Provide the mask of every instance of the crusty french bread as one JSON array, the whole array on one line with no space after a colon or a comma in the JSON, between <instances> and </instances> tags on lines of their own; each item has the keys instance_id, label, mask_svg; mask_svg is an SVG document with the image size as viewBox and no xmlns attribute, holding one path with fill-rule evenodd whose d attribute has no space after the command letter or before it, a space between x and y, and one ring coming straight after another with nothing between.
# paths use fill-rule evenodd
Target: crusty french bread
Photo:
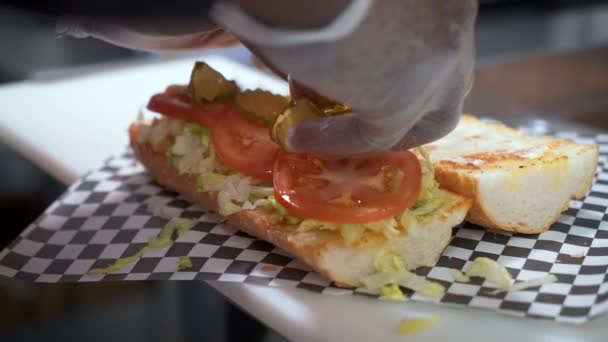
<instances>
[{"instance_id":1,"label":"crusty french bread","mask_svg":"<svg viewBox=\"0 0 608 342\"><path fill-rule=\"evenodd\" d=\"M295 226L279 222L277 215L270 210L262 208L241 211L227 218L229 223L251 235L269 242L305 262L315 270L340 286L347 287L360 286L359 279L374 272L373 261L379 251L386 249L397 251L408 269L413 269L423 266L430 266L436 261L450 240L452 228L462 222L472 202L460 196L447 193L453 200L434 220L423 227L407 227L407 234L388 240L381 233L366 232L363 238L351 245L346 245L339 234L325 231L298 232ZM137 129L131 128L131 145L136 157L147 169L155 180L163 186L181 194L191 202L199 204L203 209L217 211L219 207L214 193L196 192L196 177L188 174L180 175L162 154L154 152L149 144L139 144L136 139Z\"/></svg>"},{"instance_id":2,"label":"crusty french bread","mask_svg":"<svg viewBox=\"0 0 608 342\"><path fill-rule=\"evenodd\" d=\"M474 200L473 205L467 216L467 220L489 229L495 229L530 234L543 232L556 221L562 211L568 208L570 199L583 197L591 186L598 161L598 150L596 146L576 144L570 141L546 137L530 137L519 131L494 122L482 121L466 114L461 120L455 130L443 138L426 146L428 152L435 168L437 180L443 188Z\"/></svg>"}]
</instances>

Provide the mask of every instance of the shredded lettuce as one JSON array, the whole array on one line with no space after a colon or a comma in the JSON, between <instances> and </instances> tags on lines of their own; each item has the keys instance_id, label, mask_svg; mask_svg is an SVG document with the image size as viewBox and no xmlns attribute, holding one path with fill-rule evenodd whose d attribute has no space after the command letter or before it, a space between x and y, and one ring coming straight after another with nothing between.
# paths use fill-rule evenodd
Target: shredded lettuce
<instances>
[{"instance_id":1,"label":"shredded lettuce","mask_svg":"<svg viewBox=\"0 0 608 342\"><path fill-rule=\"evenodd\" d=\"M219 213L224 216L228 216L233 214L242 210L242 204L248 200L250 192L249 178L232 175L228 176L217 173L209 172L198 175L200 176L197 179L197 192L203 192L214 191L218 193L217 197L219 209Z\"/></svg>"},{"instance_id":2,"label":"shredded lettuce","mask_svg":"<svg viewBox=\"0 0 608 342\"><path fill-rule=\"evenodd\" d=\"M339 232L345 239L345 243L349 244L354 242L351 238L361 236L365 230L382 233L389 239L398 236L402 234L399 224L393 217L388 219L374 222L354 224L344 224L328 222L311 219L305 219L299 224L298 229L299 231L322 230L327 230Z\"/></svg>"},{"instance_id":3,"label":"shredded lettuce","mask_svg":"<svg viewBox=\"0 0 608 342\"><path fill-rule=\"evenodd\" d=\"M389 300L394 301L403 301L407 298L406 297L397 284L389 284L381 286L379 291L381 295L381 299Z\"/></svg>"},{"instance_id":4,"label":"shredded lettuce","mask_svg":"<svg viewBox=\"0 0 608 342\"><path fill-rule=\"evenodd\" d=\"M424 218L430 216L443 206L446 202L445 197L439 191L433 195L433 197L425 201L419 201L412 207L411 211L414 213L419 221L421 217Z\"/></svg>"},{"instance_id":5,"label":"shredded lettuce","mask_svg":"<svg viewBox=\"0 0 608 342\"><path fill-rule=\"evenodd\" d=\"M274 196L274 188L271 186L251 186L250 189L250 197L254 199L259 199L264 198L266 199L271 196Z\"/></svg>"},{"instance_id":6,"label":"shredded lettuce","mask_svg":"<svg viewBox=\"0 0 608 342\"><path fill-rule=\"evenodd\" d=\"M158 236L150 238L147 245L151 248L163 248L168 247L173 243L173 238L174 233L177 233L178 237L181 236L188 231L195 225L194 221L190 219L180 218L173 218L164 226Z\"/></svg>"},{"instance_id":7,"label":"shredded lettuce","mask_svg":"<svg viewBox=\"0 0 608 342\"><path fill-rule=\"evenodd\" d=\"M221 162L216 158L215 151L210 147L209 140L209 132L205 127L190 123L185 124L182 132L174 137L174 142L169 151L173 157L174 164L178 169L181 174L197 174L206 172L210 172L225 168Z\"/></svg>"},{"instance_id":8,"label":"shredded lettuce","mask_svg":"<svg viewBox=\"0 0 608 342\"><path fill-rule=\"evenodd\" d=\"M162 150L173 165L179 170L180 174L198 174L206 172L216 172L224 174L233 173L217 157L215 151L211 146L209 130L205 127L194 123L187 123L178 119L163 117L165 118L155 120L150 124L143 124L139 125L138 143L150 143L156 151L162 146ZM170 146L166 146L167 142L171 142Z\"/></svg>"},{"instance_id":9,"label":"shredded lettuce","mask_svg":"<svg viewBox=\"0 0 608 342\"><path fill-rule=\"evenodd\" d=\"M242 210L242 206L235 203L231 197L229 192L222 191L218 193L218 198L219 214L223 216L229 216L238 212Z\"/></svg>"},{"instance_id":10,"label":"shredded lettuce","mask_svg":"<svg viewBox=\"0 0 608 342\"><path fill-rule=\"evenodd\" d=\"M422 295L427 297L436 299L442 297L445 292L445 288L441 284L428 280L425 278L408 271L402 270L396 275L397 283L402 286L410 289Z\"/></svg>"},{"instance_id":11,"label":"shredded lettuce","mask_svg":"<svg viewBox=\"0 0 608 342\"><path fill-rule=\"evenodd\" d=\"M407 271L400 257L392 251L382 250L378 252L374 261L374 267L376 272L368 276L364 277L359 281L369 290L373 292L381 292L386 285L399 285L414 291L424 296L436 299L444 295L445 289L441 284L428 280L411 272Z\"/></svg>"},{"instance_id":12,"label":"shredded lettuce","mask_svg":"<svg viewBox=\"0 0 608 342\"><path fill-rule=\"evenodd\" d=\"M411 226L416 222L423 224L429 224L440 210L448 205L450 201L450 197L443 193L439 188L439 183L436 181L433 166L429 156L423 148L419 146L418 151L422 157L421 166L423 174L420 196L416 202L411 208L400 215L399 222L405 227Z\"/></svg>"},{"instance_id":13,"label":"shredded lettuce","mask_svg":"<svg viewBox=\"0 0 608 342\"><path fill-rule=\"evenodd\" d=\"M244 203L242 207L243 210L253 210L259 207L265 207L271 204L269 202L267 199L257 199L252 202L249 200Z\"/></svg>"},{"instance_id":14,"label":"shredded lettuce","mask_svg":"<svg viewBox=\"0 0 608 342\"><path fill-rule=\"evenodd\" d=\"M417 224L417 218L415 214L410 210L405 210L399 217L399 223L401 227L405 227L408 229L408 233L412 232L410 228L413 227Z\"/></svg>"},{"instance_id":15,"label":"shredded lettuce","mask_svg":"<svg viewBox=\"0 0 608 342\"><path fill-rule=\"evenodd\" d=\"M504 266L491 259L484 257L477 257L466 269L465 274L470 277L481 277L497 285L502 289L508 289L512 280L511 276Z\"/></svg>"},{"instance_id":16,"label":"shredded lettuce","mask_svg":"<svg viewBox=\"0 0 608 342\"><path fill-rule=\"evenodd\" d=\"M518 291L534 287L536 287L557 282L558 278L552 274L545 275L546 276L525 281L512 285L508 290L509 292Z\"/></svg>"},{"instance_id":17,"label":"shredded lettuce","mask_svg":"<svg viewBox=\"0 0 608 342\"><path fill-rule=\"evenodd\" d=\"M274 196L270 196L269 195L268 200L272 206L276 211L279 215L283 216L287 216L290 214L289 213L286 208L285 208L277 202L275 197Z\"/></svg>"},{"instance_id":18,"label":"shredded lettuce","mask_svg":"<svg viewBox=\"0 0 608 342\"><path fill-rule=\"evenodd\" d=\"M380 221L365 223L361 225L366 229L371 230L377 232L382 232L386 237L388 239L399 236L403 232L399 230L399 225L396 219L391 218Z\"/></svg>"},{"instance_id":19,"label":"shredded lettuce","mask_svg":"<svg viewBox=\"0 0 608 342\"><path fill-rule=\"evenodd\" d=\"M423 175L422 180L421 189L421 193L417 202L426 202L434 197L436 190L438 190L439 186L435 179L434 170L432 163L429 156L425 150L421 146L418 149L419 154L423 157L421 161L421 166Z\"/></svg>"},{"instance_id":20,"label":"shredded lettuce","mask_svg":"<svg viewBox=\"0 0 608 342\"><path fill-rule=\"evenodd\" d=\"M359 240L359 239L363 234L365 229L362 225L356 224L344 224L341 229L340 232L344 240L345 244L350 246L354 243Z\"/></svg>"},{"instance_id":21,"label":"shredded lettuce","mask_svg":"<svg viewBox=\"0 0 608 342\"><path fill-rule=\"evenodd\" d=\"M128 265L137 261L148 251L150 247L145 246L136 253L134 255L122 258L119 259L112 264L106 267L102 268L95 268L86 273L89 275L102 275L110 273L116 272Z\"/></svg>"},{"instance_id":22,"label":"shredded lettuce","mask_svg":"<svg viewBox=\"0 0 608 342\"><path fill-rule=\"evenodd\" d=\"M426 279L406 270L401 270L393 273L383 272L378 272L369 276L365 277L360 280L363 285L369 290L373 292L378 292L382 286L390 284L396 284L414 291L424 296L435 299L442 297L445 292L445 288L440 284Z\"/></svg>"},{"instance_id":23,"label":"shredded lettuce","mask_svg":"<svg viewBox=\"0 0 608 342\"><path fill-rule=\"evenodd\" d=\"M149 239L148 244L140 249L138 252L131 256L118 259L112 264L103 268L95 268L86 273L92 275L101 275L116 272L128 265L137 261L151 248L165 248L170 246L173 242L172 236L176 232L178 237L180 237L192 228L195 224L194 220L176 217L172 219L163 227L158 235Z\"/></svg>"},{"instance_id":24,"label":"shredded lettuce","mask_svg":"<svg viewBox=\"0 0 608 342\"><path fill-rule=\"evenodd\" d=\"M177 270L180 271L188 269L190 269L193 267L192 262L192 260L187 256L181 256L179 259L177 267Z\"/></svg>"},{"instance_id":25,"label":"shredded lettuce","mask_svg":"<svg viewBox=\"0 0 608 342\"><path fill-rule=\"evenodd\" d=\"M373 265L376 271L380 272L389 273L395 273L405 269L403 262L396 254L394 251L390 251L387 249L383 249L378 252L373 262Z\"/></svg>"},{"instance_id":26,"label":"shredded lettuce","mask_svg":"<svg viewBox=\"0 0 608 342\"><path fill-rule=\"evenodd\" d=\"M418 318L402 320L399 324L398 328L398 332L400 335L404 335L418 333L430 329L438 323L440 319L440 315L436 315L426 318Z\"/></svg>"},{"instance_id":27,"label":"shredded lettuce","mask_svg":"<svg viewBox=\"0 0 608 342\"><path fill-rule=\"evenodd\" d=\"M540 278L536 278L514 284L505 289L498 289L490 293L495 294L502 292L512 292L524 290L530 288L542 286L546 284L556 283L558 279L554 274L549 274Z\"/></svg>"},{"instance_id":28,"label":"shredded lettuce","mask_svg":"<svg viewBox=\"0 0 608 342\"><path fill-rule=\"evenodd\" d=\"M420 197L413 207L394 217L379 221L361 224L339 224L307 219L303 220L288 212L286 208L280 205L274 197L274 190L271 186L257 185L251 178L240 175L230 170L218 159L210 141L209 130L204 126L175 119L164 118L149 126L151 132L147 135L163 138L172 133L175 141L167 153L167 157L181 174L187 173L197 175L197 192L216 192L221 215L227 216L243 210L250 210L262 206L271 208L289 224L298 225L298 231L321 230L330 230L340 233L346 245L351 245L360 239L366 231L382 233L388 239L400 236L408 229L414 234L413 226L429 223L445 206L449 199L439 188L439 184L435 181L433 167L424 150L419 149L423 177ZM399 186L403 175L397 172L391 180L391 189Z\"/></svg>"},{"instance_id":29,"label":"shredded lettuce","mask_svg":"<svg viewBox=\"0 0 608 342\"><path fill-rule=\"evenodd\" d=\"M252 185L253 179L235 174L231 175L227 175L211 172L207 172L199 175L197 179L197 192L205 192L212 191L217 192L218 203L220 208L220 214L225 216L233 214L241 210L249 210L254 209L259 206L265 206L271 202L265 198L274 193L274 188L266 186Z\"/></svg>"},{"instance_id":30,"label":"shredded lettuce","mask_svg":"<svg viewBox=\"0 0 608 342\"><path fill-rule=\"evenodd\" d=\"M466 283L470 282L470 277L466 275L460 271L455 269L451 269L450 272L453 278L456 282Z\"/></svg>"},{"instance_id":31,"label":"shredded lettuce","mask_svg":"<svg viewBox=\"0 0 608 342\"><path fill-rule=\"evenodd\" d=\"M287 221L288 223L293 224L299 224L302 220L295 216L289 213L286 208L281 205L281 204L277 202L276 198L272 195L268 197L267 198L267 199L271 207L275 210L277 214ZM305 231L308 229L302 229Z\"/></svg>"},{"instance_id":32,"label":"shredded lettuce","mask_svg":"<svg viewBox=\"0 0 608 342\"><path fill-rule=\"evenodd\" d=\"M152 125L140 125L140 130L138 134L138 141L141 137L141 142L147 142L151 144L155 149L167 138L171 136L176 136L182 133L183 129L184 121L177 119L158 119L153 121Z\"/></svg>"},{"instance_id":33,"label":"shredded lettuce","mask_svg":"<svg viewBox=\"0 0 608 342\"><path fill-rule=\"evenodd\" d=\"M314 230L327 230L338 231L340 230L341 224L329 222L321 221L313 219L305 219L298 225L298 231L304 232ZM277 210L281 216L289 213L285 210L285 211Z\"/></svg>"},{"instance_id":34,"label":"shredded lettuce","mask_svg":"<svg viewBox=\"0 0 608 342\"><path fill-rule=\"evenodd\" d=\"M200 136L204 134L208 136L209 132L208 128L194 123L186 123L184 126L184 131L192 135Z\"/></svg>"},{"instance_id":35,"label":"shredded lettuce","mask_svg":"<svg viewBox=\"0 0 608 342\"><path fill-rule=\"evenodd\" d=\"M249 199L251 192L251 185L252 179L248 177L244 177L239 175L230 175L225 178L223 182L219 182L207 185L205 190L212 191L217 191L217 196L219 208L219 213L224 216L229 216L242 210L243 203L245 203Z\"/></svg>"},{"instance_id":36,"label":"shredded lettuce","mask_svg":"<svg viewBox=\"0 0 608 342\"><path fill-rule=\"evenodd\" d=\"M229 177L218 173L211 172L207 172L199 175L197 179L197 192L216 191L220 190L228 178Z\"/></svg>"}]
</instances>

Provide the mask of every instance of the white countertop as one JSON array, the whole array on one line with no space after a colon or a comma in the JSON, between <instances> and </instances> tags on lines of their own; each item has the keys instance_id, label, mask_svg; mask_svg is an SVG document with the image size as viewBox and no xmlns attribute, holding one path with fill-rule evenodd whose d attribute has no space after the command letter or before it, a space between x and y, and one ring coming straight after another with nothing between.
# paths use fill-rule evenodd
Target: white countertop
<instances>
[{"instance_id":1,"label":"white countertop","mask_svg":"<svg viewBox=\"0 0 608 342\"><path fill-rule=\"evenodd\" d=\"M194 59L182 59L119 68L42 82L27 81L0 86L0 138L66 184L101 164L110 155L123 151L127 143L127 128L150 95L163 89L170 83L186 83ZM416 302L400 303L384 302L362 296L329 296L298 289L273 288L242 284L213 282L213 286L235 303L289 339L300 341L385 341L393 340L442 341L478 340L501 341L608 341L608 316L601 317L581 326L560 325L548 321L516 318L483 310L441 306ZM245 87L262 87L278 92L286 92L286 85L278 80L218 56L208 56L205 60L230 78L234 78ZM435 328L422 334L404 337L396 335L396 327L400 320L411 316L439 314L442 319Z\"/></svg>"}]
</instances>

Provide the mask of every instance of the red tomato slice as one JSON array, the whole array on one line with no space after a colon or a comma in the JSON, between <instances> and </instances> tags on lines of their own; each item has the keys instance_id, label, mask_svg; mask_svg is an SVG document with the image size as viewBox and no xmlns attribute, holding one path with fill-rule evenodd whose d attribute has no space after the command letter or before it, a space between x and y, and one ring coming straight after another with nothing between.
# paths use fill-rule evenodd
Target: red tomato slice
<instances>
[{"instance_id":1,"label":"red tomato slice","mask_svg":"<svg viewBox=\"0 0 608 342\"><path fill-rule=\"evenodd\" d=\"M213 103L201 105L191 103L187 93L180 93L178 88L170 89L178 86L173 86L168 88L166 92L153 95L148 102L147 108L152 111L171 117L181 119L190 122L200 124L209 128L214 122L216 117L223 115L224 112L232 110L233 106L226 103Z\"/></svg>"},{"instance_id":2,"label":"red tomato slice","mask_svg":"<svg viewBox=\"0 0 608 342\"><path fill-rule=\"evenodd\" d=\"M268 128L248 119L234 109L225 112L215 123L211 130L211 136L213 144L219 158L228 166L242 174L261 180L272 181L272 176L273 164L280 147L271 140Z\"/></svg>"},{"instance_id":3,"label":"red tomato slice","mask_svg":"<svg viewBox=\"0 0 608 342\"><path fill-rule=\"evenodd\" d=\"M338 223L360 223L377 221L389 218L412 206L420 195L422 173L420 164L416 156L407 150L400 152L390 152L379 156L363 159L322 160L313 156L284 153L279 154L274 165L274 187L276 200L294 214L302 217Z\"/></svg>"},{"instance_id":4,"label":"red tomato slice","mask_svg":"<svg viewBox=\"0 0 608 342\"><path fill-rule=\"evenodd\" d=\"M174 85L169 85L165 90L165 94L175 96L183 96L189 100L188 85L172 84Z\"/></svg>"}]
</instances>

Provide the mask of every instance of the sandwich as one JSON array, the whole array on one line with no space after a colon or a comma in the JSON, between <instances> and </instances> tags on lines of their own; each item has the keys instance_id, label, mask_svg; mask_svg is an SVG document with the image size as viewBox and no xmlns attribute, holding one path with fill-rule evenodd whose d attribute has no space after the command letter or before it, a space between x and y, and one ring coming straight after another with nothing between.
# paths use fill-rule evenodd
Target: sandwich
<instances>
[{"instance_id":1,"label":"sandwich","mask_svg":"<svg viewBox=\"0 0 608 342\"><path fill-rule=\"evenodd\" d=\"M338 115L350 111L347 106L323 97L293 99L260 90L243 90L205 63L195 63L188 85L174 85L151 97L147 109L160 115L151 121L141 117L129 127L130 143L136 157L160 185L176 192L206 210L218 212L230 224L253 236L271 243L303 261L320 274L342 287L366 287L378 290L388 297L395 294L397 284L434 296L440 294L441 289L409 272L420 267L433 265L449 242L453 228L467 219L486 228L531 233L545 229L567 205L571 196L580 196L589 188L597 158L597 149L548 138L529 138L514 130L465 116L453 133L431 144L408 151L390 152L364 159L325 160L317 156L291 153L281 144L289 127L301 121L325 115ZM505 141L522 142L514 148L501 146ZM540 218L530 215L542 211Z\"/></svg>"},{"instance_id":2,"label":"sandwich","mask_svg":"<svg viewBox=\"0 0 608 342\"><path fill-rule=\"evenodd\" d=\"M470 199L439 188L434 178L433 167L421 152L392 152L362 160L323 160L314 156L289 153L273 140L283 129L284 125L311 116L311 112L335 113L345 109L330 101L302 99L295 103L291 99L259 90L243 90L204 63L196 63L188 86L170 86L163 92L152 96L148 104L148 109L161 115L151 120L138 119L130 128L130 143L136 157L160 185L176 192L207 210L214 211L225 217L227 222L253 236L265 240L286 251L340 286L358 287L361 279L376 272L379 255L397 256L405 269L409 270L433 264L449 242L452 229L463 221L472 203Z\"/></svg>"}]
</instances>

